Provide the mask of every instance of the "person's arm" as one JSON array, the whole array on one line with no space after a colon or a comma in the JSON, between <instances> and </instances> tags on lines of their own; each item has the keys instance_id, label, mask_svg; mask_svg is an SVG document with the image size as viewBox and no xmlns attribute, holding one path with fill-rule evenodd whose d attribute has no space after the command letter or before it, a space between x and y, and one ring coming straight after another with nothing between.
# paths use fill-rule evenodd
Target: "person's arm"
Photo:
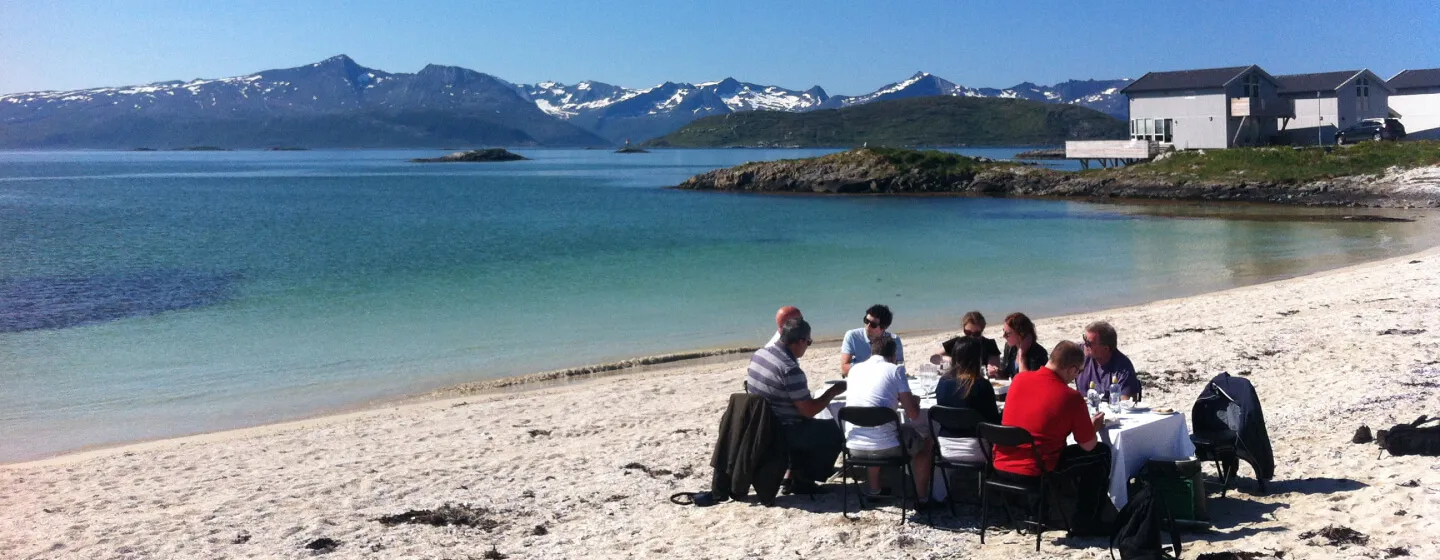
<instances>
[{"instance_id":1,"label":"person's arm","mask_svg":"<svg viewBox=\"0 0 1440 560\"><path fill-rule=\"evenodd\" d=\"M841 374L842 378L847 377L852 365L853 359L856 353L855 342L851 332L847 332L842 341L841 356Z\"/></svg>"},{"instance_id":2,"label":"person's arm","mask_svg":"<svg viewBox=\"0 0 1440 560\"><path fill-rule=\"evenodd\" d=\"M1104 413L1098 413L1094 416L1089 416L1083 397L1076 395L1076 399L1071 399L1068 404L1070 417L1073 423L1072 428L1077 444L1085 451L1092 451L1098 444L1097 431L1103 428Z\"/></svg>"},{"instance_id":3,"label":"person's arm","mask_svg":"<svg viewBox=\"0 0 1440 560\"><path fill-rule=\"evenodd\" d=\"M833 398L845 390L846 384L842 383L837 383L828 388L820 397L816 398L796 399L794 404L801 415L807 418L812 418L821 411L826 409Z\"/></svg>"},{"instance_id":4,"label":"person's arm","mask_svg":"<svg viewBox=\"0 0 1440 560\"><path fill-rule=\"evenodd\" d=\"M851 368L853 355L851 354L842 352L841 357L841 378L848 377L848 373Z\"/></svg>"},{"instance_id":5,"label":"person's arm","mask_svg":"<svg viewBox=\"0 0 1440 560\"><path fill-rule=\"evenodd\" d=\"M919 399L913 395L910 391L898 392L898 400L908 419L912 421L918 421L920 411L919 404Z\"/></svg>"},{"instance_id":6,"label":"person's arm","mask_svg":"<svg viewBox=\"0 0 1440 560\"><path fill-rule=\"evenodd\" d=\"M993 386L985 379L976 379L977 385L971 389L969 403L970 407L979 412L986 422L996 424L1001 424L1001 415L997 404Z\"/></svg>"},{"instance_id":7,"label":"person's arm","mask_svg":"<svg viewBox=\"0 0 1440 560\"><path fill-rule=\"evenodd\" d=\"M1141 393L1141 383L1132 364L1118 372L1121 389L1122 398L1130 400L1134 400L1135 396Z\"/></svg>"}]
</instances>

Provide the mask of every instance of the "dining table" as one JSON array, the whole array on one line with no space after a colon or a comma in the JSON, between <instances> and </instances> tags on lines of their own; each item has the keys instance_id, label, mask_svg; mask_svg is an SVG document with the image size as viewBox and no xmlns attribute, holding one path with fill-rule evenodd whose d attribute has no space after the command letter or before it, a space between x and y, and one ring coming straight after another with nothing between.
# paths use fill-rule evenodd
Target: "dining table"
<instances>
[{"instance_id":1,"label":"dining table","mask_svg":"<svg viewBox=\"0 0 1440 560\"><path fill-rule=\"evenodd\" d=\"M1128 503L1128 483L1150 459L1175 460L1194 457L1195 449L1190 439L1185 414L1177 412L1160 413L1147 407L1122 407L1116 411L1101 403L1100 410L1106 412L1106 425L1099 435L1101 441L1111 447L1112 464L1107 492L1110 499L1118 510ZM916 388L921 393L919 422L928 434L928 410L937 404L933 394L933 386L923 380ZM838 423L839 410L847 403L842 394L830 402L825 409L816 414L816 419L832 419ZM932 496L938 500L946 499L946 489L941 477L943 473L937 468L932 479ZM1008 382L995 387L997 395L1003 395L1008 388ZM1003 411L1005 402L998 402L997 406ZM1071 435L1069 443L1076 443ZM902 412L901 419L907 422Z\"/></svg>"}]
</instances>

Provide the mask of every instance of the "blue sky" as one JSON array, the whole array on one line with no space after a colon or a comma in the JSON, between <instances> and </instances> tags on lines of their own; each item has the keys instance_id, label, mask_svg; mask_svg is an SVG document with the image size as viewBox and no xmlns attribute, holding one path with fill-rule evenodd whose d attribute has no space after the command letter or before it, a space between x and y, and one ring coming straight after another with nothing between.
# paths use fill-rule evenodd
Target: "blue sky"
<instances>
[{"instance_id":1,"label":"blue sky","mask_svg":"<svg viewBox=\"0 0 1440 560\"><path fill-rule=\"evenodd\" d=\"M832 94L860 94L924 70L967 86L1007 87L1022 81L1050 84L1072 78L1139 77L1144 71L1255 64L1277 74L1369 67L1384 77L1402 69L1440 67L1440 0L1237 2L1223 0L1172 2L925 0L899 1L593 1L347 2L254 0L243 2L0 0L0 93L124 85L166 80L221 77L305 64L344 52L366 66L393 72L414 72L428 63L459 65L515 82L596 80L631 87L647 87L665 81L699 82L727 77L794 88L822 85Z\"/></svg>"}]
</instances>

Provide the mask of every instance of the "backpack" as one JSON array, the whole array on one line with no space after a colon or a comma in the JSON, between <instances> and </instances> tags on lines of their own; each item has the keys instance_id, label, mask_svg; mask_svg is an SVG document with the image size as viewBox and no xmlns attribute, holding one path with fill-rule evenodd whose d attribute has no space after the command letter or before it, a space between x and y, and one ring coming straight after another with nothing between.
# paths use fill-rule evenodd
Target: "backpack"
<instances>
[{"instance_id":1,"label":"backpack","mask_svg":"<svg viewBox=\"0 0 1440 560\"><path fill-rule=\"evenodd\" d=\"M1141 479L1126 505L1118 513L1110 541L1110 552L1112 560L1118 550L1120 560L1155 560L1179 558L1182 546L1174 519L1163 498L1150 484ZM1168 554L1161 541L1161 529L1168 529L1173 547L1173 556Z\"/></svg>"},{"instance_id":2,"label":"backpack","mask_svg":"<svg viewBox=\"0 0 1440 560\"><path fill-rule=\"evenodd\" d=\"M1432 456L1440 456L1440 425L1421 427L1426 423L1440 420L1440 418L1431 419L1423 415L1410 424L1397 424L1388 430L1379 430L1377 437L1378 443L1382 449L1395 456L1413 455Z\"/></svg>"}]
</instances>

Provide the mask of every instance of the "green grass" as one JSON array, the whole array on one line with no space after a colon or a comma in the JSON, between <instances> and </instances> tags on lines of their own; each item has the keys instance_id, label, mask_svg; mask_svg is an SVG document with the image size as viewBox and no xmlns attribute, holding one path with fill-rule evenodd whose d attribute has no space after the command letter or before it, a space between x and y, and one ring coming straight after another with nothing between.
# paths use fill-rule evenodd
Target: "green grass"
<instances>
[{"instance_id":1,"label":"green grass","mask_svg":"<svg viewBox=\"0 0 1440 560\"><path fill-rule=\"evenodd\" d=\"M844 108L797 113L770 111L752 111L701 118L668 135L646 142L645 146L694 148L740 146L825 147L892 146L975 146L1060 145L1066 140L1120 138L1125 136L1126 123L1103 113L1078 106L1049 104L1028 100L938 96L885 101Z\"/></svg>"},{"instance_id":2,"label":"green grass","mask_svg":"<svg viewBox=\"0 0 1440 560\"><path fill-rule=\"evenodd\" d=\"M1249 148L1180 152L1163 160L1116 169L1095 170L1088 173L1134 178L1152 178L1173 181L1231 182L1242 181L1264 181L1282 183L1301 183L1337 177L1382 173L1388 168L1395 166L1407 168L1440 164L1440 141L1417 141L1413 142L1369 142L1330 149L1314 148L1297 149L1286 147Z\"/></svg>"}]
</instances>

